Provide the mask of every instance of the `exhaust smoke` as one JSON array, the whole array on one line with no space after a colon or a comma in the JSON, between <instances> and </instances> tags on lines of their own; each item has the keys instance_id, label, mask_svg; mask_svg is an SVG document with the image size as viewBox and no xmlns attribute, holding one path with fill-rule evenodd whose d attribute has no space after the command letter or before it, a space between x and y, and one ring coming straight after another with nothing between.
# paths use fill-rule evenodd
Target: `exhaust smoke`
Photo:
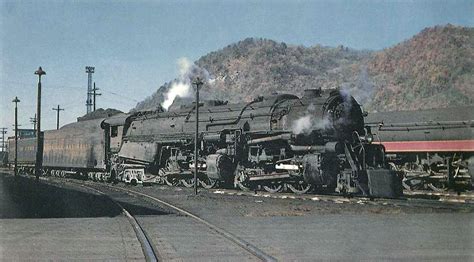
<instances>
[{"instance_id":1,"label":"exhaust smoke","mask_svg":"<svg viewBox=\"0 0 474 262\"><path fill-rule=\"evenodd\" d=\"M164 96L164 100L160 105L167 111L177 97L184 98L192 97L194 90L192 86L192 82L198 77L202 79L205 84L210 85L214 84L214 79L210 77L210 75L206 69L200 67L193 63L187 58L183 57L183 58L178 59L177 63L179 68L179 77L170 83L168 90Z\"/></svg>"},{"instance_id":2,"label":"exhaust smoke","mask_svg":"<svg viewBox=\"0 0 474 262\"><path fill-rule=\"evenodd\" d=\"M310 134L314 130L323 130L327 129L332 128L332 124L327 116L321 119L317 119L315 116L316 108L313 104L310 104L306 110L305 115L293 121L292 128L293 133L298 135L299 134Z\"/></svg>"}]
</instances>

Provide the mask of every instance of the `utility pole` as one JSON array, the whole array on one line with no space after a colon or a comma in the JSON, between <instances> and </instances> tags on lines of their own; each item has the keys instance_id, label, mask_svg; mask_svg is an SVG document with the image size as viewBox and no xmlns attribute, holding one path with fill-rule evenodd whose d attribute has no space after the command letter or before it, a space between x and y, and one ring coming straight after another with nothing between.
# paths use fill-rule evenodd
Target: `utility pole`
<instances>
[{"instance_id":1,"label":"utility pole","mask_svg":"<svg viewBox=\"0 0 474 262\"><path fill-rule=\"evenodd\" d=\"M91 99L92 91L92 75L95 71L95 67L90 66L86 66L85 68L88 75L88 87L87 92L86 109L86 113L90 113L92 110L92 97Z\"/></svg>"},{"instance_id":2,"label":"utility pole","mask_svg":"<svg viewBox=\"0 0 474 262\"><path fill-rule=\"evenodd\" d=\"M201 80L198 76L194 82L192 83L196 85L196 106L195 104L196 110L196 117L195 122L196 120L195 135L195 143L194 164L195 170L194 175L194 187L195 195L199 194L198 193L197 187L198 181L198 156L199 135L199 90L203 84L202 80Z\"/></svg>"},{"instance_id":3,"label":"utility pole","mask_svg":"<svg viewBox=\"0 0 474 262\"><path fill-rule=\"evenodd\" d=\"M57 108L53 108L51 109L57 111L57 131L59 128L59 115L60 111L64 111L64 109L60 108L60 105L58 105Z\"/></svg>"},{"instance_id":4,"label":"utility pole","mask_svg":"<svg viewBox=\"0 0 474 262\"><path fill-rule=\"evenodd\" d=\"M41 76L46 74L45 70L44 72L40 66L39 68L34 74L38 75L39 79L38 80L38 84L37 105L37 126L36 137L37 143L36 150L36 154L35 171L36 181L39 181L39 177L41 173L43 156L42 155L42 150L43 152L41 145L42 145L41 136Z\"/></svg>"},{"instance_id":5,"label":"utility pole","mask_svg":"<svg viewBox=\"0 0 474 262\"><path fill-rule=\"evenodd\" d=\"M15 146L14 165L14 175L17 176L18 170L17 166L18 148L18 109L17 105L20 101L16 96L15 99L11 102L15 103Z\"/></svg>"},{"instance_id":6,"label":"utility pole","mask_svg":"<svg viewBox=\"0 0 474 262\"><path fill-rule=\"evenodd\" d=\"M94 81L93 88L93 95L92 93L93 97L93 111L97 110L96 109L96 96L99 96L103 94L97 93L95 92L99 90L99 88L96 88L95 82Z\"/></svg>"},{"instance_id":7,"label":"utility pole","mask_svg":"<svg viewBox=\"0 0 474 262\"><path fill-rule=\"evenodd\" d=\"M5 150L5 135L7 132L6 130L8 129L4 127L2 128L0 128L1 131L0 131L2 134L2 152L6 151Z\"/></svg>"},{"instance_id":8,"label":"utility pole","mask_svg":"<svg viewBox=\"0 0 474 262\"><path fill-rule=\"evenodd\" d=\"M34 132L36 135L36 127L37 119L37 115L35 114L33 118L30 118L30 123L32 123L34 128Z\"/></svg>"}]
</instances>

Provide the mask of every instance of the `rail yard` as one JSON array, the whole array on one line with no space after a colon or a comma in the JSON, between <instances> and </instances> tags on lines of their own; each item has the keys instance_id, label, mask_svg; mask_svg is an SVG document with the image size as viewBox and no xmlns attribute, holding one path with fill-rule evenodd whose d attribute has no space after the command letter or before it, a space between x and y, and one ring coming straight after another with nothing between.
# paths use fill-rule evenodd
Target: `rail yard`
<instances>
[{"instance_id":1,"label":"rail yard","mask_svg":"<svg viewBox=\"0 0 474 262\"><path fill-rule=\"evenodd\" d=\"M182 1L8 1L0 1L0 207L0 261L351 261L474 261L474 38L473 1L329 1L214 1L204 0Z\"/></svg>"},{"instance_id":2,"label":"rail yard","mask_svg":"<svg viewBox=\"0 0 474 262\"><path fill-rule=\"evenodd\" d=\"M37 209L29 214L12 214L6 208L7 203L2 200L2 215L11 214L11 218L24 219L1 219L1 242L5 258L22 260L36 258L61 258L67 254L70 258L88 259L153 260L153 255L159 260L232 260L271 260L370 259L398 258L406 260L433 259L443 260L454 257L458 260L470 260L472 245L469 234L474 206L472 194L455 195L443 194L433 197L432 192L415 198L393 199L344 198L340 196L255 193L234 190L202 189L196 197L192 190L184 187L115 185L70 179L49 177L40 179L41 189L51 193L49 198L34 190L34 177L16 177L21 181L22 187L35 194ZM2 186L10 185L15 178L10 174L2 173ZM366 239L380 239L375 246L361 245ZM445 239L456 236L459 241L446 245ZM15 246L8 245L13 239L18 239ZM23 249L24 245L33 245L31 249ZM53 208L57 212L53 214L49 208ZM22 228L28 222L29 227Z\"/></svg>"},{"instance_id":3,"label":"rail yard","mask_svg":"<svg viewBox=\"0 0 474 262\"><path fill-rule=\"evenodd\" d=\"M5 170L2 176L3 197L2 218L12 218L1 221L3 230L0 246L6 246L3 256L8 259L33 259L41 249L45 257L62 258L69 252L79 259L105 259L161 261L176 260L253 260L270 261L334 259L341 260L365 259L372 260L392 258L405 260L438 259L468 260L472 258L471 223L474 204L474 194L470 191L472 183L471 121L461 120L455 122L429 121L411 116L415 122L407 126L398 119L403 113L375 115L368 121L356 100L339 90L311 89L302 98L284 93L261 97L244 104L230 104L224 101L204 101L198 105L174 103L170 108L122 114L87 116L56 130L48 130L35 137L26 135L9 141L8 165L16 168ZM38 250L24 250L9 246L22 224L21 218L32 219L39 228L58 228L63 237L37 229L25 232L25 245L39 245ZM393 141L406 147L412 145L407 137L424 145L431 143L454 146L447 150L442 148L393 150ZM439 236L458 236L463 232L467 232L454 246L448 245ZM452 129L465 135L454 140L444 134ZM366 239L380 239L375 248L361 244ZM81 252L69 246L75 243L92 252ZM464 139L464 148L456 148L458 139ZM86 242L87 238L96 239L100 243ZM454 249L456 254L445 255Z\"/></svg>"}]
</instances>

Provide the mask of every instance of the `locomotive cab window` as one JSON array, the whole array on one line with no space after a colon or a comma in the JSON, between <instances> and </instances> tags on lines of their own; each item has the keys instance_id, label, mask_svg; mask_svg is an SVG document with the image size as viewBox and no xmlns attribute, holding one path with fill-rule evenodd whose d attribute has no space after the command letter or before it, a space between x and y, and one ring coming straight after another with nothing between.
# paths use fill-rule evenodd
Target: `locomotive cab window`
<instances>
[{"instance_id":1,"label":"locomotive cab window","mask_svg":"<svg viewBox=\"0 0 474 262\"><path fill-rule=\"evenodd\" d=\"M111 137L117 137L118 133L118 126L112 126L111 129Z\"/></svg>"}]
</instances>

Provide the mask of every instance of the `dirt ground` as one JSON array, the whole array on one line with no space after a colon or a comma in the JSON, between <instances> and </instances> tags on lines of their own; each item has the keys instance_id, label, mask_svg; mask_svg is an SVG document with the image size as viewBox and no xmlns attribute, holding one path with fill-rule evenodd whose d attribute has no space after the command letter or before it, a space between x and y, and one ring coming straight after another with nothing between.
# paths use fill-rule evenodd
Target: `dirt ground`
<instances>
[{"instance_id":1,"label":"dirt ground","mask_svg":"<svg viewBox=\"0 0 474 262\"><path fill-rule=\"evenodd\" d=\"M200 190L196 197L192 189L179 187L157 186L132 186L118 184L114 186L148 194L171 203L195 214L255 246L282 261L347 260L411 260L473 261L473 237L474 205L469 203L449 203L432 200L401 199L397 200L384 199L346 198L339 196L305 195L303 200L290 194L247 193L231 190ZM128 209L142 224L166 260L205 261L238 261L250 259L249 255L196 221L149 199L115 189L104 183L84 182L90 186L99 189ZM40 218L53 217L83 217L95 225L93 218L100 222L105 217L120 217L111 201L102 198L88 189L66 180L51 178L39 181L43 189L35 189L35 182L23 177L25 184L15 190L11 184L0 188L1 212L7 215L10 209L3 202L24 205L23 211L16 215L22 217ZM128 245L129 254L138 254L140 250L132 249L133 245ZM42 208L32 207L34 201L42 203ZM117 256L104 253L97 256L104 258ZM6 239L3 246L17 246ZM97 223L97 234L104 227ZM36 197L31 196L26 198L22 194L30 195L35 191ZM26 199L31 199L29 204L20 204ZM61 211L45 212L53 208ZM71 229L65 225L63 232ZM4 226L7 220L0 220ZM7 180L13 182L11 175ZM29 220L33 223L41 220ZM79 258L84 254L78 253Z\"/></svg>"}]
</instances>

